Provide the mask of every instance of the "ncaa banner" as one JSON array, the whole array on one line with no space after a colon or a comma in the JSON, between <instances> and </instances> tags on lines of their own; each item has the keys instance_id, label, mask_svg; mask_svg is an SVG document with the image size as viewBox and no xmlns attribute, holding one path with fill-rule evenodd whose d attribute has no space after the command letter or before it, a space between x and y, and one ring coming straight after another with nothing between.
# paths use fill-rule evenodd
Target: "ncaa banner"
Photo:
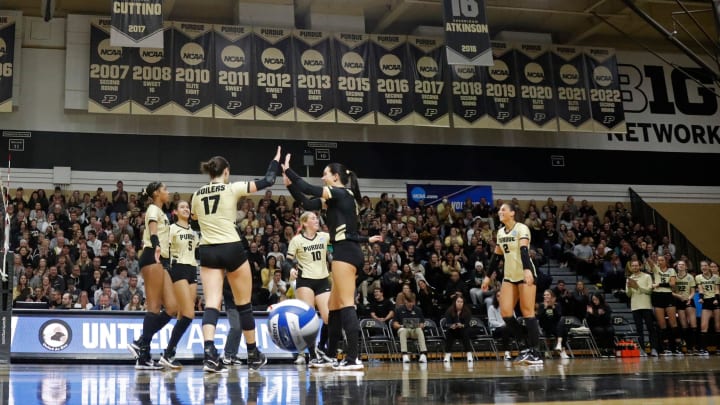
<instances>
[{"instance_id":1,"label":"ncaa banner","mask_svg":"<svg viewBox=\"0 0 720 405\"><path fill-rule=\"evenodd\" d=\"M370 46L370 36L366 34L342 33L336 33L333 38L333 46L334 50L332 54L336 90L336 99L337 123L375 124L375 116L371 103L371 86L370 67L373 63L371 59Z\"/></svg>"},{"instance_id":2,"label":"ncaa banner","mask_svg":"<svg viewBox=\"0 0 720 405\"><path fill-rule=\"evenodd\" d=\"M110 36L109 31L111 23L110 18L96 18L91 20L89 80L89 97L88 112L97 113L130 114L130 98L132 83L132 76L130 66L130 52L125 51L120 47L115 47L110 44Z\"/></svg>"},{"instance_id":3,"label":"ncaa banner","mask_svg":"<svg viewBox=\"0 0 720 405\"><path fill-rule=\"evenodd\" d=\"M173 55L174 81L172 94L173 102L173 115L204 117L212 117L213 105L213 82L212 78L213 66L213 26L208 24L173 22Z\"/></svg>"},{"instance_id":4,"label":"ncaa banner","mask_svg":"<svg viewBox=\"0 0 720 405\"><path fill-rule=\"evenodd\" d=\"M460 64L465 65L488 66L493 66L492 53L485 4L485 0L443 0L443 10L446 48L448 64L453 65Z\"/></svg>"},{"instance_id":5,"label":"ncaa banner","mask_svg":"<svg viewBox=\"0 0 720 405\"><path fill-rule=\"evenodd\" d=\"M436 205L444 199L448 200L456 211L461 211L465 203L466 199L470 198L473 204L479 204L483 197L489 202L493 201L492 186L476 185L445 185L423 184L406 184L408 206L412 208L417 207L422 200L425 206Z\"/></svg>"},{"instance_id":6,"label":"ncaa banner","mask_svg":"<svg viewBox=\"0 0 720 405\"><path fill-rule=\"evenodd\" d=\"M607 133L623 133L627 131L623 106L622 94L620 88L617 61L614 49L602 48L585 48L587 70L589 79L589 89L594 132Z\"/></svg>"},{"instance_id":7,"label":"ncaa banner","mask_svg":"<svg viewBox=\"0 0 720 405\"><path fill-rule=\"evenodd\" d=\"M331 44L330 35L320 31L294 30L293 46L294 78L296 114L296 120L300 122L336 122L334 103L334 96L331 61Z\"/></svg>"},{"instance_id":8,"label":"ncaa banner","mask_svg":"<svg viewBox=\"0 0 720 405\"><path fill-rule=\"evenodd\" d=\"M585 70L585 61L582 48L569 46L553 46L553 76L555 80L557 95L557 110L559 131L582 132L594 132L587 87L587 76Z\"/></svg>"},{"instance_id":9,"label":"ncaa banner","mask_svg":"<svg viewBox=\"0 0 720 405\"><path fill-rule=\"evenodd\" d=\"M413 120L413 82L414 75L406 44L406 35L371 35L374 62L372 75L375 79L374 93L378 125L411 125Z\"/></svg>"},{"instance_id":10,"label":"ncaa banner","mask_svg":"<svg viewBox=\"0 0 720 405\"><path fill-rule=\"evenodd\" d=\"M441 39L410 36L408 40L410 56L410 60L414 74L414 101L413 124L419 126L430 126L449 127L448 96L445 79L445 71L444 47Z\"/></svg>"},{"instance_id":11,"label":"ncaa banner","mask_svg":"<svg viewBox=\"0 0 720 405\"><path fill-rule=\"evenodd\" d=\"M163 25L162 0L113 0L111 17L112 23L110 34L111 45L121 47L132 47L163 48Z\"/></svg>"},{"instance_id":12,"label":"ncaa banner","mask_svg":"<svg viewBox=\"0 0 720 405\"><path fill-rule=\"evenodd\" d=\"M523 129L529 131L549 131L556 132L558 128L555 100L555 92L552 73L552 56L549 46L536 44L518 44L516 60L519 73L520 99L523 122Z\"/></svg>"},{"instance_id":13,"label":"ncaa banner","mask_svg":"<svg viewBox=\"0 0 720 405\"><path fill-rule=\"evenodd\" d=\"M485 102L484 91L486 71L485 67L470 65L453 65L449 67L451 79L452 93L453 123L453 127L458 128L479 128L486 117L487 112Z\"/></svg>"},{"instance_id":14,"label":"ncaa banner","mask_svg":"<svg viewBox=\"0 0 720 405\"><path fill-rule=\"evenodd\" d=\"M292 39L292 30L280 28L256 28L254 30L254 54L256 70L255 117L259 120L295 121L295 114L293 88Z\"/></svg>"},{"instance_id":15,"label":"ncaa banner","mask_svg":"<svg viewBox=\"0 0 720 405\"><path fill-rule=\"evenodd\" d=\"M172 100L173 76L172 59L172 23L166 22L163 29L164 43L163 48L131 48L132 71L131 114L136 115L172 115L173 111Z\"/></svg>"},{"instance_id":16,"label":"ncaa banner","mask_svg":"<svg viewBox=\"0 0 720 405\"><path fill-rule=\"evenodd\" d=\"M13 88L14 66L15 38L15 21L13 17L5 16L0 15L0 112L12 112L12 96Z\"/></svg>"},{"instance_id":17,"label":"ncaa banner","mask_svg":"<svg viewBox=\"0 0 720 405\"><path fill-rule=\"evenodd\" d=\"M214 118L239 119L254 120L253 91L253 85L255 76L252 64L252 28L242 26L216 25L214 43L216 72L215 73Z\"/></svg>"},{"instance_id":18,"label":"ncaa banner","mask_svg":"<svg viewBox=\"0 0 720 405\"><path fill-rule=\"evenodd\" d=\"M496 129L513 129L518 130L522 129L521 112L517 88L519 74L516 62L516 52L507 42L492 41L494 62L493 66L486 67L486 77L485 92L487 115L480 123L480 127Z\"/></svg>"}]
</instances>

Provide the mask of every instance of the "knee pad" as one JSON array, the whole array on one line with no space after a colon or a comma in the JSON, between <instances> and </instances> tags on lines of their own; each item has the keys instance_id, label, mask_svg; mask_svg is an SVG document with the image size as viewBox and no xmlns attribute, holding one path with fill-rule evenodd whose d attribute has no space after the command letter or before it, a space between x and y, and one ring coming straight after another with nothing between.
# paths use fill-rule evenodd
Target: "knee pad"
<instances>
[{"instance_id":1,"label":"knee pad","mask_svg":"<svg viewBox=\"0 0 720 405\"><path fill-rule=\"evenodd\" d=\"M237 309L239 317L242 330L246 331L255 330L255 323L253 315L251 302L243 305L237 306Z\"/></svg>"},{"instance_id":2,"label":"knee pad","mask_svg":"<svg viewBox=\"0 0 720 405\"><path fill-rule=\"evenodd\" d=\"M203 313L202 325L209 325L216 326L218 318L219 318L219 312L217 309L213 308L205 308L204 315Z\"/></svg>"}]
</instances>

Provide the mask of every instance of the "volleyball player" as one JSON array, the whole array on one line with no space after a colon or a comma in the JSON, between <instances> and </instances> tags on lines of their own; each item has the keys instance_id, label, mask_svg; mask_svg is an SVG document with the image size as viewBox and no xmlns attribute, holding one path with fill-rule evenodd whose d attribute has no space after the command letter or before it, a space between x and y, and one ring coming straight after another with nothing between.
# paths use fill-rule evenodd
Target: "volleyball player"
<instances>
[{"instance_id":1,"label":"volleyball player","mask_svg":"<svg viewBox=\"0 0 720 405\"><path fill-rule=\"evenodd\" d=\"M535 267L530 257L529 248L531 238L529 228L522 223L516 222L515 215L517 208L513 205L505 203L501 205L498 214L500 220L503 225L497 232L497 243L494 253L491 258L488 275L497 271L501 255L504 263L500 299L500 312L510 333L517 337L524 334L521 326L513 315L514 309L519 301L521 311L527 331L527 346L513 362L531 365L542 365L543 361L538 351L539 337L539 327L535 312L536 287L535 282L537 276ZM484 286L490 284L490 278L486 277L483 282Z\"/></svg>"},{"instance_id":2,"label":"volleyball player","mask_svg":"<svg viewBox=\"0 0 720 405\"><path fill-rule=\"evenodd\" d=\"M143 248L139 262L145 286L146 304L146 312L143 322L143 329L140 338L126 346L136 359L136 369L162 369L162 367L153 361L150 354L150 344L152 337L176 315L176 303L170 275L166 270L169 266L169 234L170 226L169 221L162 208L169 200L169 194L165 185L161 182L151 182L141 193L140 198L144 201L151 197L152 203L148 205L145 215L145 227L143 233ZM164 311L160 310L164 305Z\"/></svg>"},{"instance_id":3,"label":"volleyball player","mask_svg":"<svg viewBox=\"0 0 720 405\"><path fill-rule=\"evenodd\" d=\"M658 256L657 263L651 266L653 281L651 298L663 348L661 355L666 356L673 355L684 355L677 346L679 339L675 301L672 294L672 291L676 284L677 277L674 269L667 266L667 262L664 256Z\"/></svg>"},{"instance_id":4,"label":"volleyball player","mask_svg":"<svg viewBox=\"0 0 720 405\"><path fill-rule=\"evenodd\" d=\"M257 370L267 362L265 355L260 352L256 344L255 322L251 306L252 284L252 275L246 252L243 247L235 227L236 211L237 202L241 197L272 186L278 173L281 150L279 146L275 156L271 162L264 177L250 182L229 182L230 168L228 161L219 155L201 164L202 171L210 176L211 182L197 190L193 195L191 202L193 218L197 219L202 236L199 250L205 305L202 325L204 341L204 371L209 372L226 372L227 368L222 363L214 343L216 326L223 295L223 280L226 274L232 290L248 352L248 365L251 370Z\"/></svg>"},{"instance_id":5,"label":"volleyball player","mask_svg":"<svg viewBox=\"0 0 720 405\"><path fill-rule=\"evenodd\" d=\"M677 275L674 292L675 302L677 310L678 318L682 331L683 340L685 341L688 354L694 354L696 349L696 344L695 340L697 324L695 304L693 298L696 288L696 282L692 275L687 273L687 265L683 260L679 260L676 264L677 270Z\"/></svg>"},{"instance_id":6,"label":"volleyball player","mask_svg":"<svg viewBox=\"0 0 720 405\"><path fill-rule=\"evenodd\" d=\"M316 306L323 320L323 324L320 335L319 347L315 347L314 341L308 348L310 355L314 356L309 365L313 368L319 368L332 366L332 361L324 352L327 339L327 328L329 308L328 303L331 291L327 263L327 252L330 235L325 232L319 232L319 221L315 213L306 210L300 217L301 231L290 241L283 267L291 268L291 276L296 278L295 296L312 307ZM297 359L304 359L303 355L299 354ZM303 363L296 360L296 364Z\"/></svg>"},{"instance_id":7,"label":"volleyball player","mask_svg":"<svg viewBox=\"0 0 720 405\"><path fill-rule=\"evenodd\" d=\"M175 352L178 343L194 319L195 309L195 301L197 293L197 263L195 252L198 241L196 236L189 223L190 215L190 208L188 202L180 201L177 206L176 213L178 220L170 226L170 235L169 240L171 263L170 277L173 283L173 289L178 307L178 320L173 328L172 333L165 350L159 361L161 365L167 368L176 370L182 368L181 364L175 359Z\"/></svg>"},{"instance_id":8,"label":"volleyball player","mask_svg":"<svg viewBox=\"0 0 720 405\"><path fill-rule=\"evenodd\" d=\"M715 312L719 308L718 303L717 294L718 290L717 286L718 282L718 277L712 274L710 270L709 262L704 260L700 262L701 274L698 274L695 278L696 283L700 297L699 302L702 306L700 332L700 350L698 355L707 356L708 354L707 348L708 344L708 331L710 318L714 316ZM716 322L716 331L719 329Z\"/></svg>"},{"instance_id":9,"label":"volleyball player","mask_svg":"<svg viewBox=\"0 0 720 405\"><path fill-rule=\"evenodd\" d=\"M329 301L328 330L328 352L331 356L335 354L344 329L347 340L347 353L342 361L332 366L336 370L362 370L363 366L358 356L359 323L355 308L355 299L356 276L363 267L364 259L359 243L380 241L381 237L376 235L369 239L359 234L358 208L362 201L356 174L340 163L332 163L324 168L322 177L324 187L310 185L290 168L290 154L288 154L283 165L284 171L291 183L288 187L293 197L300 202L305 210L319 210L325 205L327 209L327 223L329 230L333 259L331 264L332 278L332 285ZM306 195L314 197L309 199Z\"/></svg>"}]
</instances>

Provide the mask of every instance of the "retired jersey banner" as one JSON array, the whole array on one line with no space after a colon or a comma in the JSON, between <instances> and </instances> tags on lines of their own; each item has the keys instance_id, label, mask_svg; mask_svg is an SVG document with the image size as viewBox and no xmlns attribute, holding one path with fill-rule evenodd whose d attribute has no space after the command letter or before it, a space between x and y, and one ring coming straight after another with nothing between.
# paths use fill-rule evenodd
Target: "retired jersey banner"
<instances>
[{"instance_id":1,"label":"retired jersey banner","mask_svg":"<svg viewBox=\"0 0 720 405\"><path fill-rule=\"evenodd\" d=\"M420 126L436 126L445 127L449 126L448 96L445 79L446 68L447 64L445 63L443 42L440 38L408 37L410 60L414 74L414 98L413 103L414 109L413 124Z\"/></svg>"},{"instance_id":2,"label":"retired jersey banner","mask_svg":"<svg viewBox=\"0 0 720 405\"><path fill-rule=\"evenodd\" d=\"M625 117L619 79L616 55L614 49L602 48L585 48L587 70L589 79L589 89L594 131L604 133L626 133Z\"/></svg>"},{"instance_id":3,"label":"retired jersey banner","mask_svg":"<svg viewBox=\"0 0 720 405\"><path fill-rule=\"evenodd\" d=\"M413 118L413 81L414 75L406 44L406 35L371 35L374 62L372 75L375 79L373 91L374 91L377 119L377 124L384 125L411 125Z\"/></svg>"},{"instance_id":4,"label":"retired jersey banner","mask_svg":"<svg viewBox=\"0 0 720 405\"><path fill-rule=\"evenodd\" d=\"M130 52L124 50L120 47L111 46L109 30L111 22L109 18L96 18L91 20L89 80L89 97L88 112L99 113L130 114L130 97L132 85L130 63Z\"/></svg>"},{"instance_id":5,"label":"retired jersey banner","mask_svg":"<svg viewBox=\"0 0 720 405\"><path fill-rule=\"evenodd\" d=\"M172 34L171 23L166 22L163 30L164 40L164 48L135 48L131 50L132 72L131 113L135 115L172 115L172 89L173 85L172 48Z\"/></svg>"},{"instance_id":6,"label":"retired jersey banner","mask_svg":"<svg viewBox=\"0 0 720 405\"><path fill-rule=\"evenodd\" d=\"M14 69L15 35L15 21L13 17L5 16L0 15L0 112L12 112L12 108L13 104L12 100Z\"/></svg>"},{"instance_id":7,"label":"retired jersey banner","mask_svg":"<svg viewBox=\"0 0 720 405\"><path fill-rule=\"evenodd\" d=\"M213 103L213 73L214 69L213 46L213 26L208 24L173 22L173 58L174 80L172 96L173 96L173 115L204 117L212 117Z\"/></svg>"},{"instance_id":8,"label":"retired jersey banner","mask_svg":"<svg viewBox=\"0 0 720 405\"><path fill-rule=\"evenodd\" d=\"M553 46L553 74L557 96L557 110L559 130L573 132L593 132L593 126L588 95L584 56L582 48L570 46Z\"/></svg>"},{"instance_id":9,"label":"retired jersey banner","mask_svg":"<svg viewBox=\"0 0 720 405\"><path fill-rule=\"evenodd\" d=\"M329 34L320 31L296 30L294 34L293 54L295 89L296 120L300 122L335 122L334 94L332 77L331 40Z\"/></svg>"},{"instance_id":10,"label":"retired jersey banner","mask_svg":"<svg viewBox=\"0 0 720 405\"><path fill-rule=\"evenodd\" d=\"M256 72L255 117L259 120L295 121L294 95L293 90L292 37L292 30L280 28L254 28L254 53Z\"/></svg>"},{"instance_id":11,"label":"retired jersey banner","mask_svg":"<svg viewBox=\"0 0 720 405\"><path fill-rule=\"evenodd\" d=\"M122 47L140 47L163 48L163 25L162 0L112 0L112 25L110 33L111 45Z\"/></svg>"},{"instance_id":12,"label":"retired jersey banner","mask_svg":"<svg viewBox=\"0 0 720 405\"><path fill-rule=\"evenodd\" d=\"M241 119L254 119L253 88L255 77L252 61L252 28L240 26L216 25L215 30L214 44L216 69L215 76L214 111L214 118Z\"/></svg>"},{"instance_id":13,"label":"retired jersey banner","mask_svg":"<svg viewBox=\"0 0 720 405\"><path fill-rule=\"evenodd\" d=\"M522 129L521 112L519 101L519 95L517 86L519 73L515 57L516 52L508 43L492 41L494 61L494 65L486 68L486 78L485 91L487 111L487 117L482 120L481 127L499 129Z\"/></svg>"},{"instance_id":14,"label":"retired jersey banner","mask_svg":"<svg viewBox=\"0 0 720 405\"><path fill-rule=\"evenodd\" d=\"M550 46L537 44L520 44L516 47L517 51L516 60L519 73L520 99L523 123L523 129L529 131L550 131L554 132L558 130L554 83L552 72L552 55L550 51Z\"/></svg>"},{"instance_id":15,"label":"retired jersey banner","mask_svg":"<svg viewBox=\"0 0 720 405\"><path fill-rule=\"evenodd\" d=\"M335 72L337 123L375 124L375 116L371 101L371 70L372 60L370 40L370 36L366 34L342 33L335 33L333 44L334 51L332 55L334 59L333 68Z\"/></svg>"},{"instance_id":16,"label":"retired jersey banner","mask_svg":"<svg viewBox=\"0 0 720 405\"><path fill-rule=\"evenodd\" d=\"M445 37L448 64L453 65L457 64L483 66L492 66L493 62L489 31L487 21L485 0L442 0L443 6Z\"/></svg>"},{"instance_id":17,"label":"retired jersey banner","mask_svg":"<svg viewBox=\"0 0 720 405\"><path fill-rule=\"evenodd\" d=\"M486 68L480 66L468 65L453 65L448 67L451 79L450 79L452 91L453 127L458 128L479 128L486 117L487 112L485 102L484 90L486 79Z\"/></svg>"}]
</instances>

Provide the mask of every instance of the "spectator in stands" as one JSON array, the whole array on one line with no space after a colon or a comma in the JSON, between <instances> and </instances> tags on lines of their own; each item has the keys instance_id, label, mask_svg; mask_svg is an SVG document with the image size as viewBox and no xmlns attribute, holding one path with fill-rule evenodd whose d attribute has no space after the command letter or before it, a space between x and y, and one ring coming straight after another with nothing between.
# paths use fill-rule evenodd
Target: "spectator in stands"
<instances>
[{"instance_id":1,"label":"spectator in stands","mask_svg":"<svg viewBox=\"0 0 720 405\"><path fill-rule=\"evenodd\" d=\"M52 309L61 309L60 307L63 305L62 298L63 293L60 291L55 289L51 289L50 295L49 308Z\"/></svg>"},{"instance_id":2,"label":"spectator in stands","mask_svg":"<svg viewBox=\"0 0 720 405\"><path fill-rule=\"evenodd\" d=\"M504 351L504 360L508 361L512 359L510 352L509 342L510 336L509 330L506 326L505 322L500 313L499 308L499 301L500 291L498 290L493 296L492 303L487 307L488 319L488 325L491 333L494 339L501 339L501 350Z\"/></svg>"},{"instance_id":3,"label":"spectator in stands","mask_svg":"<svg viewBox=\"0 0 720 405\"><path fill-rule=\"evenodd\" d=\"M371 318L379 322L386 323L395 316L394 305L389 300L385 298L383 292L381 288L374 288L373 293L374 299L370 305L370 314Z\"/></svg>"},{"instance_id":4,"label":"spectator in stands","mask_svg":"<svg viewBox=\"0 0 720 405\"><path fill-rule=\"evenodd\" d=\"M605 257L603 262L602 279L603 288L606 293L615 293L618 291L623 289L625 285L625 271L621 263L619 256L614 252L609 252Z\"/></svg>"},{"instance_id":5,"label":"spectator in stands","mask_svg":"<svg viewBox=\"0 0 720 405\"><path fill-rule=\"evenodd\" d=\"M574 269L578 274L589 278L592 283L596 283L597 276L594 271L594 265L593 261L594 255L593 248L590 244L590 238L586 236L581 238L581 243L573 247L573 257L575 265Z\"/></svg>"},{"instance_id":6,"label":"spectator in stands","mask_svg":"<svg viewBox=\"0 0 720 405\"><path fill-rule=\"evenodd\" d=\"M553 293L557 300L563 308L570 308L571 302L572 293L566 288L566 284L564 280L560 279L557 283L555 288L552 289Z\"/></svg>"},{"instance_id":7,"label":"spectator in stands","mask_svg":"<svg viewBox=\"0 0 720 405\"><path fill-rule=\"evenodd\" d=\"M459 294L463 296L466 300L469 300L469 293L464 282L461 278L460 274L458 270L453 270L450 274L450 278L447 283L443 292L443 296L445 305L449 305L454 299L455 295Z\"/></svg>"},{"instance_id":8,"label":"spectator in stands","mask_svg":"<svg viewBox=\"0 0 720 405\"><path fill-rule=\"evenodd\" d=\"M129 284L128 271L126 267L117 267L116 271L116 275L111 279L111 288L116 291L119 291L126 288ZM119 306L123 306L121 302Z\"/></svg>"},{"instance_id":9,"label":"spectator in stands","mask_svg":"<svg viewBox=\"0 0 720 405\"><path fill-rule=\"evenodd\" d=\"M16 300L19 296L25 292L26 292L26 289L29 290L29 285L27 276L23 273L18 277L18 280L13 289L13 300Z\"/></svg>"},{"instance_id":10,"label":"spectator in stands","mask_svg":"<svg viewBox=\"0 0 720 405\"><path fill-rule=\"evenodd\" d=\"M586 309L589 304L590 300L589 292L586 287L584 281L577 281L575 289L572 294L570 304L570 306L564 314L578 317L580 319L584 319L586 316Z\"/></svg>"},{"instance_id":11,"label":"spectator in stands","mask_svg":"<svg viewBox=\"0 0 720 405\"><path fill-rule=\"evenodd\" d=\"M536 314L539 324L544 333L544 336L546 340L552 337L557 337L557 343L555 350L559 351L561 358L568 358L562 345L563 340L566 336L565 332L561 330L560 319L563 313L561 305L557 301L557 299L553 291L548 289L543 292L543 301L538 306Z\"/></svg>"},{"instance_id":12,"label":"spectator in stands","mask_svg":"<svg viewBox=\"0 0 720 405\"><path fill-rule=\"evenodd\" d=\"M392 326L396 331L400 341L403 363L411 362L408 350L408 338L416 339L420 352L419 363L427 363L427 348L425 343L424 328L424 317L420 308L415 305L415 302L408 300L405 304L396 308Z\"/></svg>"},{"instance_id":13,"label":"spectator in stands","mask_svg":"<svg viewBox=\"0 0 720 405\"><path fill-rule=\"evenodd\" d=\"M614 352L614 328L612 324L612 309L606 304L604 296L602 292L597 292L592 295L590 303L587 307L587 322L592 334L595 338L602 355L609 357L615 357Z\"/></svg>"},{"instance_id":14,"label":"spectator in stands","mask_svg":"<svg viewBox=\"0 0 720 405\"><path fill-rule=\"evenodd\" d=\"M111 215L111 219L115 222L118 214L123 214L127 212L129 199L128 194L124 189L124 185L123 181L117 181L116 186L116 190L112 191L111 195L112 201Z\"/></svg>"},{"instance_id":15,"label":"spectator in stands","mask_svg":"<svg viewBox=\"0 0 720 405\"><path fill-rule=\"evenodd\" d=\"M133 295L139 295L141 303L144 302L144 293L142 288L138 284L138 275L129 275L127 285L119 290L118 291L118 295L120 302L120 306L124 308L125 306L129 304L131 299Z\"/></svg>"},{"instance_id":16,"label":"spectator in stands","mask_svg":"<svg viewBox=\"0 0 720 405\"><path fill-rule=\"evenodd\" d=\"M410 283L403 283L400 291L397 295L395 299L395 305L400 306L404 305L408 301L416 302L416 294L412 290Z\"/></svg>"},{"instance_id":17,"label":"spectator in stands","mask_svg":"<svg viewBox=\"0 0 720 405\"><path fill-rule=\"evenodd\" d=\"M416 275L417 293L417 303L418 305L426 316L432 319L438 319L440 314L439 297L437 292L420 273Z\"/></svg>"},{"instance_id":18,"label":"spectator in stands","mask_svg":"<svg viewBox=\"0 0 720 405\"><path fill-rule=\"evenodd\" d=\"M111 305L117 308L120 308L120 304L118 294L114 289L113 291L111 287L111 283L108 279L102 282L102 288L95 291L94 297L94 301L97 305L100 297L103 293L109 297Z\"/></svg>"},{"instance_id":19,"label":"spectator in stands","mask_svg":"<svg viewBox=\"0 0 720 405\"><path fill-rule=\"evenodd\" d=\"M144 301L142 296L138 293L134 293L129 301L124 307L125 312L126 311L144 311L145 309L143 302Z\"/></svg>"},{"instance_id":20,"label":"spectator in stands","mask_svg":"<svg viewBox=\"0 0 720 405\"><path fill-rule=\"evenodd\" d=\"M111 304L111 300L109 295L105 293L101 293L103 294L100 294L98 300L98 304L91 309L96 310L109 311L113 310L117 310L120 309L116 306Z\"/></svg>"},{"instance_id":21,"label":"spectator in stands","mask_svg":"<svg viewBox=\"0 0 720 405\"><path fill-rule=\"evenodd\" d=\"M61 304L57 309L67 310L72 309L74 305L73 300L71 293L67 292L62 295L62 299Z\"/></svg>"},{"instance_id":22,"label":"spectator in stands","mask_svg":"<svg viewBox=\"0 0 720 405\"><path fill-rule=\"evenodd\" d=\"M658 246L657 252L659 256L664 255L665 253L665 249L667 249L670 254L674 259L676 255L676 249L675 245L670 242L670 238L668 236L664 236L662 239L662 243Z\"/></svg>"},{"instance_id":23,"label":"spectator in stands","mask_svg":"<svg viewBox=\"0 0 720 405\"><path fill-rule=\"evenodd\" d=\"M429 260L426 269L425 276L429 283L429 284L440 287L446 285L446 278L443 272L442 266L440 262L439 257L436 253L432 253L429 257Z\"/></svg>"},{"instance_id":24,"label":"spectator in stands","mask_svg":"<svg viewBox=\"0 0 720 405\"><path fill-rule=\"evenodd\" d=\"M385 296L390 297L393 301L399 292L400 293L402 289L402 280L398 271L397 263L391 262L388 271L384 272L381 278L380 284L382 289Z\"/></svg>"},{"instance_id":25,"label":"spectator in stands","mask_svg":"<svg viewBox=\"0 0 720 405\"><path fill-rule=\"evenodd\" d=\"M466 353L467 362L472 363L474 359L472 349L469 332L471 313L469 306L466 306L462 296L456 295L453 301L445 314L445 332L446 336L444 362L449 363L452 355L451 350L455 341L462 341L463 349Z\"/></svg>"},{"instance_id":26,"label":"spectator in stands","mask_svg":"<svg viewBox=\"0 0 720 405\"><path fill-rule=\"evenodd\" d=\"M287 284L282 278L282 270L278 270L280 269L274 271L272 279L268 282L269 299L268 303L271 305L282 301L286 299L287 288Z\"/></svg>"},{"instance_id":27,"label":"spectator in stands","mask_svg":"<svg viewBox=\"0 0 720 405\"><path fill-rule=\"evenodd\" d=\"M653 312L650 298L652 290L652 280L649 274L641 272L640 262L636 259L630 262L630 275L627 280L626 287L626 292L630 299L630 304L641 348L641 355L644 355L645 342L644 331L646 329L650 338L651 349L651 356L658 357L657 343L654 326Z\"/></svg>"},{"instance_id":28,"label":"spectator in stands","mask_svg":"<svg viewBox=\"0 0 720 405\"><path fill-rule=\"evenodd\" d=\"M52 288L56 290L61 292L61 293L65 291L66 287L66 283L63 276L58 274L58 270L56 266L51 266L48 271L48 279Z\"/></svg>"}]
</instances>

